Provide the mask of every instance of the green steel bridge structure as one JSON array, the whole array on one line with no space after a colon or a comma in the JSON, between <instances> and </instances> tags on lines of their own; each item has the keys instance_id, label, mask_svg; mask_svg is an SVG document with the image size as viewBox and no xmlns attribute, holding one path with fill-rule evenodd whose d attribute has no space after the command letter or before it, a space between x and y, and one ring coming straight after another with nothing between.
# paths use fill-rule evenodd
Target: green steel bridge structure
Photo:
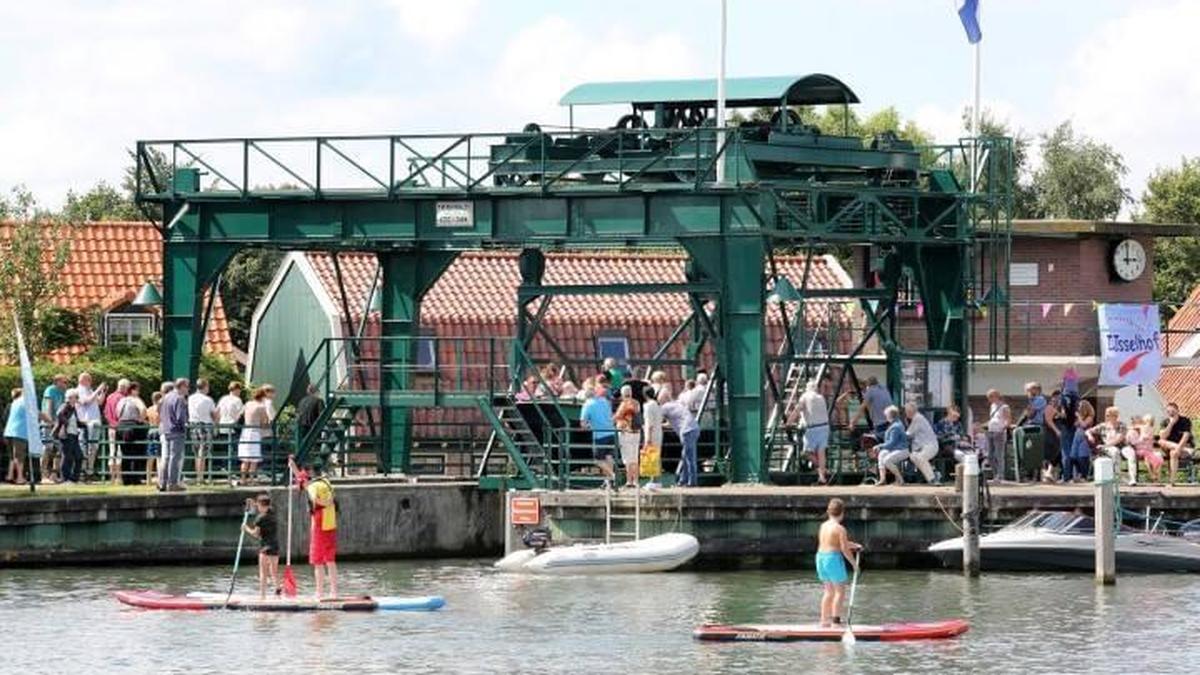
<instances>
[{"instance_id":1,"label":"green steel bridge structure","mask_svg":"<svg viewBox=\"0 0 1200 675\"><path fill-rule=\"evenodd\" d=\"M969 360L1004 358L1004 310L1012 180L1012 146L1007 138L964 139L950 146L918 147L889 133L867 139L824 134L804 123L798 107L857 104L855 92L833 76L816 75L728 80L728 107L756 110L751 122L717 127L713 80L585 84L570 91L561 103L573 106L620 104L628 111L610 129L544 128L532 123L519 132L495 133L146 140L137 143L138 201L161 207L164 252L163 365L165 376L195 376L213 292L232 255L245 248L373 252L379 261L380 336L325 343L305 364L329 401L321 423L364 412L381 439L380 468L387 473L408 471L414 407L478 407L495 430L497 458L484 459L480 479L514 486L563 486L565 459L561 427L534 433L512 413L511 393L532 364L528 346L539 333L554 344L540 323L553 299L567 294L685 293L694 311L668 342L687 338L689 359L709 349L716 366L707 400L713 411L721 480L766 482L786 443L779 429L802 381L817 376L833 383L832 396L855 385L853 365L865 359L886 360L889 386L897 396L922 393L913 373L938 371L953 382L953 400L964 402ZM519 248L522 283L514 300L515 335L505 349L508 367L485 388L419 383L413 369L422 298L460 251L482 248ZM675 247L688 255L686 283L543 285L546 249ZM863 283L848 289L813 288L774 276L774 255L779 252L829 253L864 261ZM857 310L863 322L852 341L817 340L805 326L806 302ZM918 297L927 339L920 345L901 345L896 338L898 300ZM334 360L377 351L375 378L351 368L335 375ZM767 345L766 313L777 307L785 319L784 344ZM668 358L665 344L650 362L685 367L688 359ZM297 438L300 452L312 447L315 438ZM725 182L715 182L717 163L725 163ZM542 427L565 424L542 413ZM882 354L866 355L868 344L882 347Z\"/></svg>"}]
</instances>

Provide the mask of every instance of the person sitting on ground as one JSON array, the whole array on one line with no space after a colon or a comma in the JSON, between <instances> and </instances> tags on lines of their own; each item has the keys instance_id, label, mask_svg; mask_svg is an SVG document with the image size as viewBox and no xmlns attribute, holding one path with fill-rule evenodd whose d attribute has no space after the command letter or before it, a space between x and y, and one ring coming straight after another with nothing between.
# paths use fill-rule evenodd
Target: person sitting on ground
<instances>
[{"instance_id":1,"label":"person sitting on ground","mask_svg":"<svg viewBox=\"0 0 1200 675\"><path fill-rule=\"evenodd\" d=\"M802 426L803 432L803 452L813 455L817 473L817 483L822 486L828 483L826 464L826 453L829 447L830 431L828 408L825 398L818 392L818 382L814 379L806 383L806 390L800 397L789 421L789 425Z\"/></svg>"},{"instance_id":2,"label":"person sitting on ground","mask_svg":"<svg viewBox=\"0 0 1200 675\"><path fill-rule=\"evenodd\" d=\"M603 487L607 490L612 486L615 479L614 460L615 427L613 421L613 411L604 386L599 384L594 387L592 394L583 405L580 412L580 423L583 428L591 431L593 456L603 477Z\"/></svg>"},{"instance_id":3,"label":"person sitting on ground","mask_svg":"<svg viewBox=\"0 0 1200 675\"><path fill-rule=\"evenodd\" d=\"M903 424L900 420L900 410L893 405L884 409L883 416L888 425L883 435L883 441L876 446L879 477L878 486L886 485L889 471L894 475L896 485L904 485L904 480L899 467L902 462L909 457L909 441Z\"/></svg>"},{"instance_id":4,"label":"person sitting on ground","mask_svg":"<svg viewBox=\"0 0 1200 675\"><path fill-rule=\"evenodd\" d=\"M257 514L253 522L245 526L245 533L259 540L259 551L258 558L260 599L265 599L268 579L276 595L281 595L281 588L278 573L279 551L278 522L274 511L271 506L270 494L262 493L255 499L246 499L247 510L255 510Z\"/></svg>"},{"instance_id":5,"label":"person sitting on ground","mask_svg":"<svg viewBox=\"0 0 1200 675\"><path fill-rule=\"evenodd\" d=\"M1191 460L1194 456L1191 419L1181 415L1178 404L1174 402L1169 402L1166 407L1167 418L1156 442L1157 447L1165 453L1169 461L1167 484L1173 486L1180 464L1180 460Z\"/></svg>"},{"instance_id":6,"label":"person sitting on ground","mask_svg":"<svg viewBox=\"0 0 1200 675\"><path fill-rule=\"evenodd\" d=\"M1137 458L1134 450L1129 444L1127 439L1128 429L1120 419L1120 410L1114 406L1110 406L1105 411L1105 421L1089 429L1087 433L1094 442L1100 443L1100 452L1114 461L1119 471L1120 459L1124 458L1127 462L1129 475L1129 485L1136 485L1137 471Z\"/></svg>"},{"instance_id":7,"label":"person sitting on ground","mask_svg":"<svg viewBox=\"0 0 1200 675\"><path fill-rule=\"evenodd\" d=\"M1005 479L1005 470L1007 450L1007 439L1008 431L1011 425L1011 409L1004 401L998 390L990 389L985 393L989 404L989 416L986 429L988 442L988 451L984 467L992 470L994 480L1001 481Z\"/></svg>"},{"instance_id":8,"label":"person sitting on ground","mask_svg":"<svg viewBox=\"0 0 1200 675\"><path fill-rule=\"evenodd\" d=\"M936 485L940 483L940 477L933 467L931 462L936 457L939 450L938 438L928 420L919 410L915 403L910 402L905 404L905 415L908 420L906 434L909 440L910 452L909 458L929 484Z\"/></svg>"},{"instance_id":9,"label":"person sitting on ground","mask_svg":"<svg viewBox=\"0 0 1200 675\"><path fill-rule=\"evenodd\" d=\"M1133 448L1137 459L1145 463L1152 483L1161 483L1161 470L1164 460L1162 456L1155 448L1155 419L1153 414L1147 414L1140 417L1134 417L1129 431L1128 442Z\"/></svg>"},{"instance_id":10,"label":"person sitting on ground","mask_svg":"<svg viewBox=\"0 0 1200 675\"><path fill-rule=\"evenodd\" d=\"M1087 480L1092 452L1090 438L1087 432L1095 423L1095 411L1090 402L1085 400L1079 402L1077 407L1075 421L1069 453L1065 459L1062 477L1064 481L1083 482Z\"/></svg>"},{"instance_id":11,"label":"person sitting on ground","mask_svg":"<svg viewBox=\"0 0 1200 675\"><path fill-rule=\"evenodd\" d=\"M850 422L849 426L853 427L857 425L859 418L865 414L869 419L873 433L878 437L882 437L890 426L886 416L886 409L893 405L891 394L873 375L866 379L867 386L863 393L863 405L855 416Z\"/></svg>"},{"instance_id":12,"label":"person sitting on ground","mask_svg":"<svg viewBox=\"0 0 1200 675\"><path fill-rule=\"evenodd\" d=\"M637 488L640 459L641 431L641 406L633 394L633 388L629 385L623 385L620 391L620 401L612 420L618 433L618 441L621 459L625 473L625 488Z\"/></svg>"},{"instance_id":13,"label":"person sitting on ground","mask_svg":"<svg viewBox=\"0 0 1200 675\"><path fill-rule=\"evenodd\" d=\"M820 527L818 535L818 551L815 558L817 577L824 587L820 607L820 626L826 628L842 623L843 603L846 583L850 580L847 570L847 563L856 569L858 564L856 552L861 549L860 545L851 541L843 524L845 509L844 502L838 498L830 499L827 509L828 518Z\"/></svg>"}]
</instances>

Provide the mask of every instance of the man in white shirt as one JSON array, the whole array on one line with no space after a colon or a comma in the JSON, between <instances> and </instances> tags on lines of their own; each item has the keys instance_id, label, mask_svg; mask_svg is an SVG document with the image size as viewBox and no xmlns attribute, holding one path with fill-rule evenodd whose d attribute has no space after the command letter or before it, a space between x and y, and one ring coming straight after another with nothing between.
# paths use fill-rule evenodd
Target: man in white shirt
<instances>
[{"instance_id":1,"label":"man in white shirt","mask_svg":"<svg viewBox=\"0 0 1200 675\"><path fill-rule=\"evenodd\" d=\"M997 389L989 389L986 394L989 405L989 417L986 430L988 453L988 463L992 470L993 480L1000 481L1005 480L1005 467L1007 447L1007 434L1011 421L1011 409L1004 401Z\"/></svg>"},{"instance_id":2,"label":"man in white shirt","mask_svg":"<svg viewBox=\"0 0 1200 675\"><path fill-rule=\"evenodd\" d=\"M95 467L101 428L101 404L107 393L107 385L103 384L97 389L92 389L93 382L90 373L84 372L79 375L76 389L77 395L76 410L78 423L82 432L80 441L84 451L83 473L86 479L95 479Z\"/></svg>"},{"instance_id":3,"label":"man in white shirt","mask_svg":"<svg viewBox=\"0 0 1200 675\"><path fill-rule=\"evenodd\" d=\"M918 469L929 484L936 484L940 482L932 466L931 461L937 455L939 448L938 438L927 418L919 412L918 407L913 403L909 402L904 405L905 414L909 422L906 433L910 441L910 453L909 458Z\"/></svg>"},{"instance_id":4,"label":"man in white shirt","mask_svg":"<svg viewBox=\"0 0 1200 675\"><path fill-rule=\"evenodd\" d=\"M803 428L803 451L814 455L818 478L818 484L825 485L828 481L826 466L826 452L829 446L830 431L827 401L818 391L818 381L812 380L807 382L805 391L798 400L790 422Z\"/></svg>"},{"instance_id":5,"label":"man in white shirt","mask_svg":"<svg viewBox=\"0 0 1200 675\"><path fill-rule=\"evenodd\" d=\"M224 469L229 469L229 464L236 455L236 444L240 431L239 427L241 423L245 404L242 398L243 389L240 382L234 381L229 384L227 392L217 403L217 412L218 416L215 434L221 444L224 453L223 464Z\"/></svg>"},{"instance_id":6,"label":"man in white shirt","mask_svg":"<svg viewBox=\"0 0 1200 675\"><path fill-rule=\"evenodd\" d=\"M206 483L208 477L207 466L212 451L213 427L218 418L215 402L208 394L210 386L205 378L196 379L196 391L189 396L187 402L190 436L193 444L196 478L197 483Z\"/></svg>"}]
</instances>

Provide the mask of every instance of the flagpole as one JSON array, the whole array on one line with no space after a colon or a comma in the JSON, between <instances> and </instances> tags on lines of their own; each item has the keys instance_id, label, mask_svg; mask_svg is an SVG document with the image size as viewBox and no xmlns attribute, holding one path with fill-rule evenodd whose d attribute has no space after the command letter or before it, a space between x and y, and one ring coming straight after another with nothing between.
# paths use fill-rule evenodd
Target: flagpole
<instances>
[{"instance_id":1,"label":"flagpole","mask_svg":"<svg viewBox=\"0 0 1200 675\"><path fill-rule=\"evenodd\" d=\"M969 181L971 193L976 192L979 164L979 144L978 140L981 136L980 126L981 54L981 39L973 44L973 98L971 132L973 137L972 148L971 176Z\"/></svg>"},{"instance_id":2,"label":"flagpole","mask_svg":"<svg viewBox=\"0 0 1200 675\"><path fill-rule=\"evenodd\" d=\"M725 82L726 68L727 0L720 0L719 58L717 84L716 117L715 122L718 130L716 136L716 152L720 154L725 145L726 135L724 130L726 114L726 89ZM723 184L725 180L725 158L722 154L717 157L716 166L716 184Z\"/></svg>"}]
</instances>

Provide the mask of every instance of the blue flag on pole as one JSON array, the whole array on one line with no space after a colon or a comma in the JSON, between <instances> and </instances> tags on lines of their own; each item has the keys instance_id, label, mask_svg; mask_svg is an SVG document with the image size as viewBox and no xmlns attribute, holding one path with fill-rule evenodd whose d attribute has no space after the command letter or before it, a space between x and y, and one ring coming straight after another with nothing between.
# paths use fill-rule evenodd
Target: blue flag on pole
<instances>
[{"instance_id":1,"label":"blue flag on pole","mask_svg":"<svg viewBox=\"0 0 1200 675\"><path fill-rule=\"evenodd\" d=\"M963 0L962 4L958 11L959 16L970 43L975 44L981 41L982 37L982 33L978 20L979 0Z\"/></svg>"}]
</instances>

